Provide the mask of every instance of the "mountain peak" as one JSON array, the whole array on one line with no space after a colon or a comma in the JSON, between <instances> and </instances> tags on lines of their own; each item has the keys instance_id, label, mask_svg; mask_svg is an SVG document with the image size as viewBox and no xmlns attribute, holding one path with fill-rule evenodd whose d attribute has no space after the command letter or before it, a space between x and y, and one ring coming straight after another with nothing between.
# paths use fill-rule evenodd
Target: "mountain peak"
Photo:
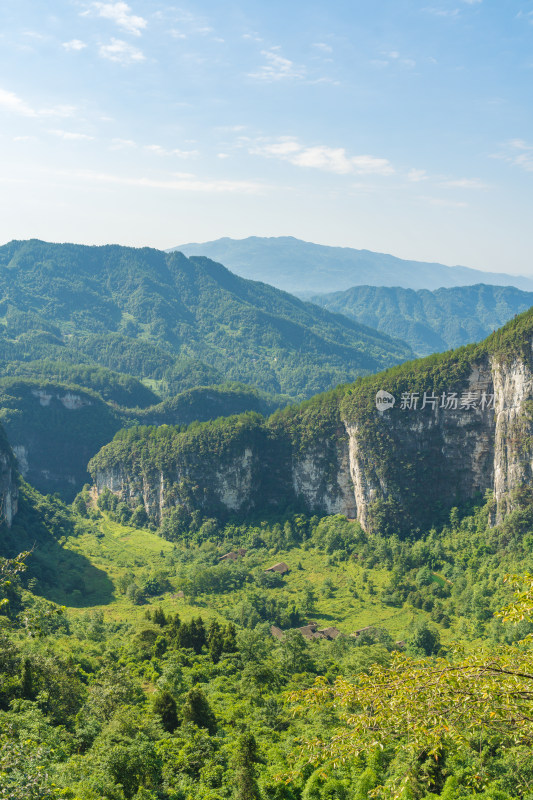
<instances>
[{"instance_id":1,"label":"mountain peak","mask_svg":"<svg viewBox=\"0 0 533 800\"><path fill-rule=\"evenodd\" d=\"M341 291L359 285L382 286L397 286L407 289L438 289L442 287L467 286L481 283L504 286L511 285L524 290L533 290L533 278L478 270L459 265L449 266L435 262L424 262L399 258L393 255L348 247L338 247L303 241L292 236L266 237L251 236L243 239L224 238L208 242L184 244L172 249L181 251L186 255L203 255L220 262L239 275L254 280L265 281L281 289L304 296L322 292Z\"/></svg>"}]
</instances>

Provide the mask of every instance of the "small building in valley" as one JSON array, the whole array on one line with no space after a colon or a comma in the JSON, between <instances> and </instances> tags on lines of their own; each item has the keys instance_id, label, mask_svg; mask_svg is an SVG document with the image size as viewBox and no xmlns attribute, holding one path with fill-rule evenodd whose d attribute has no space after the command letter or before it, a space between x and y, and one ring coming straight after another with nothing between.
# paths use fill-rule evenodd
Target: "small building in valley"
<instances>
[{"instance_id":1,"label":"small building in valley","mask_svg":"<svg viewBox=\"0 0 533 800\"><path fill-rule=\"evenodd\" d=\"M290 570L288 566L285 562L280 562L268 568L264 572L276 572L280 574L284 574L289 573Z\"/></svg>"},{"instance_id":2,"label":"small building in valley","mask_svg":"<svg viewBox=\"0 0 533 800\"><path fill-rule=\"evenodd\" d=\"M239 548L234 551L230 551L230 552L218 558L220 561L229 560L235 561L245 556L247 552L247 550L243 548Z\"/></svg>"},{"instance_id":3,"label":"small building in valley","mask_svg":"<svg viewBox=\"0 0 533 800\"><path fill-rule=\"evenodd\" d=\"M315 622L310 622L298 628L290 629L299 633L307 640L319 639L323 639L331 641L343 635L336 627L330 627L323 629L318 629L318 624ZM284 631L275 626L271 626L270 633L276 638L280 640L284 638L285 634L290 631Z\"/></svg>"}]
</instances>

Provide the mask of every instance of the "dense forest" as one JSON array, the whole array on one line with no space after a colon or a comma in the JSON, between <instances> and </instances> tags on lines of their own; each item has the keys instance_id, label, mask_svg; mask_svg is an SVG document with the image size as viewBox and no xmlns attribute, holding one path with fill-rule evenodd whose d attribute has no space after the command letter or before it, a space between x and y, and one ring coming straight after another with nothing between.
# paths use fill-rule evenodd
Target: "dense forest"
<instances>
[{"instance_id":1,"label":"dense forest","mask_svg":"<svg viewBox=\"0 0 533 800\"><path fill-rule=\"evenodd\" d=\"M4 290L3 370L0 387L3 475L12 470L18 511L0 530L0 800L533 800L533 687L533 497L529 480L515 482L504 503L490 488L478 492L465 473L471 440L494 430L493 412L437 424L429 411L417 418L376 410L376 391L385 388L396 395L459 392L473 375L525 389L510 426L489 446L505 451L509 473L530 463L532 312L526 312L481 343L366 375L296 404L307 368L316 387L400 361L409 350L375 333L364 339L365 367L354 342L367 330L310 307L260 284L247 284L213 263L150 251L12 243L2 249ZM317 512L295 492L294 463L328 501L335 495L348 429L356 431L363 458L390 495L372 496L364 526L350 514ZM251 376L259 388L219 379L231 340L234 353L257 337L268 343L268 355L231 377ZM297 369L265 368L278 334L291 338L297 328L303 336L290 344ZM234 461L245 470L252 500L238 506L223 504L216 492L217 480L233 502L247 481L228 482ZM119 489L87 483L87 460L94 475L118 471ZM455 434L458 430L452 469L435 456ZM169 475L161 505L152 503L149 483L154 474L159 490ZM95 313L80 302L90 296ZM245 347L242 363L254 363Z\"/></svg>"},{"instance_id":2,"label":"dense forest","mask_svg":"<svg viewBox=\"0 0 533 800\"><path fill-rule=\"evenodd\" d=\"M246 382L266 391L301 399L350 379L398 363L411 355L411 349L403 342L298 299L268 285L239 278L221 265L202 257L188 259L180 253L167 254L150 248L137 249L117 246L91 247L67 244L56 245L35 240L23 242L15 241L0 247L0 362L50 359L76 364L94 364L153 382L159 393L169 397L188 388L230 380Z\"/></svg>"},{"instance_id":3,"label":"dense forest","mask_svg":"<svg viewBox=\"0 0 533 800\"><path fill-rule=\"evenodd\" d=\"M69 507L22 484L19 516L11 530L3 532L0 701L0 796L16 800L130 800L219 800L236 797L242 800L362 800L367 797L508 800L530 797L531 763L529 752L531 731L529 586L518 585L517 603L505 575L532 570L533 498L524 493L519 508L500 526L490 527L491 497L469 508L453 509L446 524L412 539L366 534L358 524L341 517L311 518L299 515L238 523L168 517L157 531L146 530L146 521L108 493L95 506L87 489ZM290 568L286 574L264 571L280 561Z\"/></svg>"},{"instance_id":4,"label":"dense forest","mask_svg":"<svg viewBox=\"0 0 533 800\"><path fill-rule=\"evenodd\" d=\"M379 286L356 286L345 291L311 296L311 301L329 310L341 313L371 327L405 340L417 355L421 356L444 351L481 340L514 317L530 308L533 302L533 293L517 289L512 286L497 286L480 284L473 286L458 286L431 291Z\"/></svg>"}]
</instances>

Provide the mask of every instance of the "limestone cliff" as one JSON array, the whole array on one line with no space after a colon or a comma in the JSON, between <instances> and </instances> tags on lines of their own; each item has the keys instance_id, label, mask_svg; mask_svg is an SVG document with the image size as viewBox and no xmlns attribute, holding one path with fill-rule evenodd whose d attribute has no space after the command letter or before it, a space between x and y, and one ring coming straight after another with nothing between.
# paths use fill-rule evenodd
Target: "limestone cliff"
<instances>
[{"instance_id":1,"label":"limestone cliff","mask_svg":"<svg viewBox=\"0 0 533 800\"><path fill-rule=\"evenodd\" d=\"M256 415L245 415L179 432L132 432L106 446L89 465L99 492L107 487L129 502L142 501L152 518L159 520L166 510L179 503L207 514L237 514L293 507L319 514L341 513L357 518L366 529L405 532L444 520L450 508L491 489L495 498L495 520L501 519L512 508L515 491L531 484L533 476L533 312L527 312L481 344L402 365L314 399L264 420Z\"/></svg>"},{"instance_id":2,"label":"limestone cliff","mask_svg":"<svg viewBox=\"0 0 533 800\"><path fill-rule=\"evenodd\" d=\"M15 460L4 433L3 429L0 428L0 522L4 522L11 526L12 521L18 509L18 486L16 478L15 465Z\"/></svg>"}]
</instances>

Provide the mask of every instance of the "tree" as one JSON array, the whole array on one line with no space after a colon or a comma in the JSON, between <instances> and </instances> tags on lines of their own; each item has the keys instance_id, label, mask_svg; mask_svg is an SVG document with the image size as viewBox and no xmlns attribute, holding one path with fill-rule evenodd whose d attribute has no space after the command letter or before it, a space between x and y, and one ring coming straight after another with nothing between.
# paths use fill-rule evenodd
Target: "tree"
<instances>
[{"instance_id":1,"label":"tree","mask_svg":"<svg viewBox=\"0 0 533 800\"><path fill-rule=\"evenodd\" d=\"M207 641L209 653L214 664L218 664L224 648L224 635L220 626L216 620L213 620L209 627L207 635Z\"/></svg>"},{"instance_id":2,"label":"tree","mask_svg":"<svg viewBox=\"0 0 533 800\"><path fill-rule=\"evenodd\" d=\"M306 641L299 631L287 631L283 639L280 644L281 657L283 668L290 674L309 671L313 671L314 665L310 654L308 645Z\"/></svg>"},{"instance_id":3,"label":"tree","mask_svg":"<svg viewBox=\"0 0 533 800\"><path fill-rule=\"evenodd\" d=\"M423 621L415 626L411 634L407 639L407 643L414 652L429 656L433 655L438 652L440 645L440 637L437 629Z\"/></svg>"},{"instance_id":4,"label":"tree","mask_svg":"<svg viewBox=\"0 0 533 800\"><path fill-rule=\"evenodd\" d=\"M235 762L236 767L235 776L235 796L236 800L260 800L260 794L256 779L256 763L262 762L258 755L257 743L252 733L246 732L239 737L237 744L237 752Z\"/></svg>"},{"instance_id":5,"label":"tree","mask_svg":"<svg viewBox=\"0 0 533 800\"><path fill-rule=\"evenodd\" d=\"M202 690L197 687L192 687L185 696L183 708L183 721L192 723L201 728L205 728L211 736L216 732L216 719Z\"/></svg>"},{"instance_id":6,"label":"tree","mask_svg":"<svg viewBox=\"0 0 533 800\"><path fill-rule=\"evenodd\" d=\"M312 709L329 710L338 716L339 722L327 736L309 744L312 761L331 763L349 762L377 747L386 747L394 743L401 747L403 767L396 774L392 785L387 787L387 798L405 797L414 775L421 781L430 782L445 753L471 754L471 742L490 741L492 748L530 747L533 735L533 658L526 639L519 645L501 645L491 648L485 647L466 653L458 647L446 658L419 658L400 653L394 653L390 666L375 664L366 672L360 672L355 683L340 677L331 685L323 678L317 679L314 687L290 695L303 715ZM520 579L514 602L500 614L506 621L519 622L533 612L533 575ZM356 792L356 798L367 796Z\"/></svg>"},{"instance_id":7,"label":"tree","mask_svg":"<svg viewBox=\"0 0 533 800\"><path fill-rule=\"evenodd\" d=\"M163 690L156 694L153 701L153 707L154 711L160 718L165 730L171 733L175 730L178 725L177 705L175 700L169 691Z\"/></svg>"}]
</instances>

